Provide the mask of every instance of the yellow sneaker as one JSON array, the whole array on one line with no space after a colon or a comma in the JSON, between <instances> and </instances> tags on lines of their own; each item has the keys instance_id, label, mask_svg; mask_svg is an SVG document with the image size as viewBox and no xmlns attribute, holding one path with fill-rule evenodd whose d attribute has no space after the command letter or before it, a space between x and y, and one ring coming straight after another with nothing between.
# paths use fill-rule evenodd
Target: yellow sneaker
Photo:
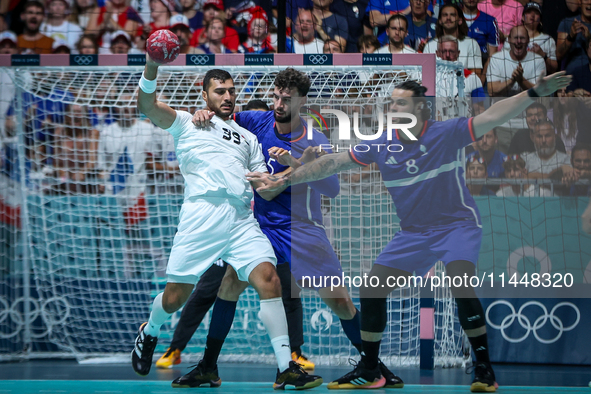
<instances>
[{"instance_id":1,"label":"yellow sneaker","mask_svg":"<svg viewBox=\"0 0 591 394\"><path fill-rule=\"evenodd\" d=\"M166 352L156 363L157 368L166 369L170 369L173 365L181 364L181 350L168 348Z\"/></svg>"},{"instance_id":2,"label":"yellow sneaker","mask_svg":"<svg viewBox=\"0 0 591 394\"><path fill-rule=\"evenodd\" d=\"M296 352L292 352L292 360L299 364L303 369L307 371L311 371L315 369L315 364L309 360L304 356L303 355L297 356Z\"/></svg>"}]
</instances>

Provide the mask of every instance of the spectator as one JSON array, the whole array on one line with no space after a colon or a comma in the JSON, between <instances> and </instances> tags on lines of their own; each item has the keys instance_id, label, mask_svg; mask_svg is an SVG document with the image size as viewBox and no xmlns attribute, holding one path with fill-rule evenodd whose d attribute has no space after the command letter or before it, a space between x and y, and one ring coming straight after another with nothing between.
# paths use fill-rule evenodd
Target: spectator
<instances>
[{"instance_id":1,"label":"spectator","mask_svg":"<svg viewBox=\"0 0 591 394\"><path fill-rule=\"evenodd\" d=\"M569 158L566 154L556 150L556 136L553 124L548 120L542 120L535 125L533 133L533 139L536 151L532 153L524 153L522 156L525 161L529 179L561 179L572 171Z\"/></svg>"},{"instance_id":2,"label":"spectator","mask_svg":"<svg viewBox=\"0 0 591 394\"><path fill-rule=\"evenodd\" d=\"M558 30L556 54L559 61L566 65L566 69L567 73L572 73L575 68L589 64L589 58L586 53L587 43L590 37L591 21L591 0L581 0L581 12L578 16L566 18L560 23Z\"/></svg>"},{"instance_id":3,"label":"spectator","mask_svg":"<svg viewBox=\"0 0 591 394\"><path fill-rule=\"evenodd\" d=\"M362 35L359 39L357 45L358 52L361 53L372 54L380 48L380 43L376 37L372 35Z\"/></svg>"},{"instance_id":4,"label":"spectator","mask_svg":"<svg viewBox=\"0 0 591 394\"><path fill-rule=\"evenodd\" d=\"M369 13L369 22L370 28L381 27L387 26L389 18L393 14L398 14L407 15L411 13L411 9L409 0L390 0L386 1L382 0L370 0L367 9Z\"/></svg>"},{"instance_id":5,"label":"spectator","mask_svg":"<svg viewBox=\"0 0 591 394\"><path fill-rule=\"evenodd\" d=\"M120 30L113 33L111 43L110 52L113 54L128 54L132 48L132 44L130 36L124 30Z\"/></svg>"},{"instance_id":6,"label":"spectator","mask_svg":"<svg viewBox=\"0 0 591 394\"><path fill-rule=\"evenodd\" d=\"M347 20L348 32L349 37L345 51L348 53L355 53L357 50L355 38L361 37L364 33L364 29L363 22L366 17L366 11L368 3L368 0L334 0L329 9L334 13L343 17Z\"/></svg>"},{"instance_id":7,"label":"spectator","mask_svg":"<svg viewBox=\"0 0 591 394\"><path fill-rule=\"evenodd\" d=\"M333 0L313 0L313 9L312 11L317 32L319 36L323 41L327 41L329 38L338 41L341 47L342 48L346 48L349 37L347 19L337 14L333 14L330 10L330 6Z\"/></svg>"},{"instance_id":8,"label":"spectator","mask_svg":"<svg viewBox=\"0 0 591 394\"><path fill-rule=\"evenodd\" d=\"M256 99L252 100L250 100L246 105L243 110L246 111L263 111L265 112L270 110L268 106L264 101Z\"/></svg>"},{"instance_id":9,"label":"spectator","mask_svg":"<svg viewBox=\"0 0 591 394\"><path fill-rule=\"evenodd\" d=\"M17 40L17 36L11 31L3 31L0 35L0 54L18 54Z\"/></svg>"},{"instance_id":10,"label":"spectator","mask_svg":"<svg viewBox=\"0 0 591 394\"><path fill-rule=\"evenodd\" d=\"M411 53L415 53L417 52L405 44L405 39L408 34L408 21L405 16L398 14L390 16L386 31L389 39L389 43L376 51L376 53L403 53L407 54Z\"/></svg>"},{"instance_id":11,"label":"spectator","mask_svg":"<svg viewBox=\"0 0 591 394\"><path fill-rule=\"evenodd\" d=\"M207 42L207 28L213 20L215 18L221 18L224 24L224 37L222 41L223 46L232 52L232 53L238 51L240 43L237 31L230 27L226 26L226 22L223 1L221 0L205 0L203 7L203 27L195 30L191 39L190 45L196 47Z\"/></svg>"},{"instance_id":12,"label":"spectator","mask_svg":"<svg viewBox=\"0 0 591 394\"><path fill-rule=\"evenodd\" d=\"M451 4L446 4L440 8L439 16L436 29L436 38L427 43L423 53L437 53L437 43L439 38L445 35L450 35L455 37L458 41L460 54L458 60L463 63L464 68L476 73L482 79L482 69L483 69L481 52L477 42L468 36L468 28L462 11L458 6Z\"/></svg>"},{"instance_id":13,"label":"spectator","mask_svg":"<svg viewBox=\"0 0 591 394\"><path fill-rule=\"evenodd\" d=\"M496 19L500 34L500 41L503 43L513 27L520 25L523 13L523 5L515 0L481 0L478 5L479 10L488 14Z\"/></svg>"},{"instance_id":14,"label":"spectator","mask_svg":"<svg viewBox=\"0 0 591 394\"><path fill-rule=\"evenodd\" d=\"M101 188L106 194L116 196L124 209L124 216L127 226L133 226L147 217L147 211L144 196L147 176L146 169L147 162L152 152L153 126L147 122L139 121L132 96L123 94L115 105L114 110L116 117L116 121L103 128L100 133L97 156L98 156L97 168L100 172L100 177L105 183Z\"/></svg>"},{"instance_id":15,"label":"spectator","mask_svg":"<svg viewBox=\"0 0 591 394\"><path fill-rule=\"evenodd\" d=\"M300 9L298 13L294 27L294 32L292 44L292 52L300 54L311 53L321 53L323 49L324 43L323 41L315 37L315 27L313 14L310 10L304 9Z\"/></svg>"},{"instance_id":16,"label":"spectator","mask_svg":"<svg viewBox=\"0 0 591 394\"><path fill-rule=\"evenodd\" d=\"M190 40L192 34L189 25L189 20L184 14L178 14L171 17L169 23L171 32L175 34L179 38L180 44L180 53L184 54L188 54L203 53L203 52L194 47L190 46Z\"/></svg>"},{"instance_id":17,"label":"spectator","mask_svg":"<svg viewBox=\"0 0 591 394\"><path fill-rule=\"evenodd\" d=\"M542 104L538 102L533 102L525 111L525 117L527 128L518 130L512 138L508 151L509 155L522 154L528 152L535 152L536 150L533 139L533 131L537 123L547 120L548 118L547 108ZM559 137L556 141L556 149L560 152L565 153L565 147L563 142Z\"/></svg>"},{"instance_id":18,"label":"spectator","mask_svg":"<svg viewBox=\"0 0 591 394\"><path fill-rule=\"evenodd\" d=\"M277 52L271 43L271 38L269 34L268 18L266 12L261 7L257 6L250 9L250 13L251 15L250 20L247 25L248 36L245 42L240 45L239 52L246 53L270 53Z\"/></svg>"},{"instance_id":19,"label":"spectator","mask_svg":"<svg viewBox=\"0 0 591 394\"><path fill-rule=\"evenodd\" d=\"M52 49L53 39L41 33L40 28L43 22L45 13L45 9L42 3L36 0L29 0L25 5L21 16L24 26L23 34L19 35L17 38L17 45L20 52L25 54L29 53L46 54L51 53Z\"/></svg>"},{"instance_id":20,"label":"spectator","mask_svg":"<svg viewBox=\"0 0 591 394\"><path fill-rule=\"evenodd\" d=\"M573 92L578 89L583 89L587 92L591 92L591 64L587 63L588 64L582 64L576 67L572 68L571 73L573 77L571 84L566 91ZM585 53L587 58L591 57L591 36L590 39L585 42Z\"/></svg>"},{"instance_id":21,"label":"spectator","mask_svg":"<svg viewBox=\"0 0 591 394\"><path fill-rule=\"evenodd\" d=\"M529 39L525 26L517 26L511 30L509 39L511 50L503 50L490 57L487 75L489 94L494 97L509 97L517 94L534 86L546 73L545 60L536 54L527 50ZM516 131L524 127L523 117L516 117L497 129L499 140L499 150L507 152L512 138Z\"/></svg>"},{"instance_id":22,"label":"spectator","mask_svg":"<svg viewBox=\"0 0 591 394\"><path fill-rule=\"evenodd\" d=\"M443 60L454 62L458 60L460 53L457 39L452 36L443 36L438 41L438 45L437 56ZM469 70L465 69L464 74L465 78L464 83L464 95L467 97L471 97L474 90L483 88L480 78ZM438 95L442 97L455 97L458 95L455 77L453 82L448 84L444 83L437 83L437 86L448 86L452 91L442 92L438 91ZM435 78L439 79L445 77L445 74L438 73Z\"/></svg>"},{"instance_id":23,"label":"spectator","mask_svg":"<svg viewBox=\"0 0 591 394\"><path fill-rule=\"evenodd\" d=\"M343 53L342 49L338 41L329 39L329 40L325 41L323 48L323 53L327 54L342 53Z\"/></svg>"},{"instance_id":24,"label":"spectator","mask_svg":"<svg viewBox=\"0 0 591 394\"><path fill-rule=\"evenodd\" d=\"M567 153L570 157L572 149L575 145L579 130L578 129L577 111L578 107L578 100L574 99L571 94L567 93L564 89L557 92L557 98L552 100L552 114L554 123L559 137L557 140L557 149L560 150L559 142L563 142Z\"/></svg>"},{"instance_id":25,"label":"spectator","mask_svg":"<svg viewBox=\"0 0 591 394\"><path fill-rule=\"evenodd\" d=\"M570 185L570 189L568 191L568 195L573 196L591 196L591 185L575 185L573 183L583 179L587 180L591 180L591 146L587 144L578 144L572 149L571 162L573 171L565 175L563 182L568 185Z\"/></svg>"},{"instance_id":26,"label":"spectator","mask_svg":"<svg viewBox=\"0 0 591 394\"><path fill-rule=\"evenodd\" d=\"M93 36L87 35L82 35L77 44L76 43L76 48L79 54L87 55L90 54L98 54L98 45L96 41Z\"/></svg>"},{"instance_id":27,"label":"spectator","mask_svg":"<svg viewBox=\"0 0 591 394\"><path fill-rule=\"evenodd\" d=\"M84 34L94 35L99 39L100 53L110 53L111 42L113 33L123 29L130 37L135 37L138 32L138 28L143 25L143 21L135 9L127 5L127 0L107 0L104 6L93 10Z\"/></svg>"},{"instance_id":28,"label":"spectator","mask_svg":"<svg viewBox=\"0 0 591 394\"><path fill-rule=\"evenodd\" d=\"M558 63L556 57L556 44L553 38L546 34L542 33L541 16L541 7L538 3L532 2L528 2L524 8L524 12L522 20L530 38L528 49L542 57L545 61L547 73L548 75L558 70ZM504 49L510 50L510 44L506 41L504 44Z\"/></svg>"},{"instance_id":29,"label":"spectator","mask_svg":"<svg viewBox=\"0 0 591 394\"><path fill-rule=\"evenodd\" d=\"M69 22L79 26L83 30L85 30L87 26L92 13L97 7L97 3L96 0L74 0L74 3L72 7L72 11L68 18Z\"/></svg>"},{"instance_id":30,"label":"spectator","mask_svg":"<svg viewBox=\"0 0 591 394\"><path fill-rule=\"evenodd\" d=\"M147 27L145 25L143 29L147 29L149 34L161 29L169 29L169 22L172 15L175 14L174 0L150 0L150 22Z\"/></svg>"},{"instance_id":31,"label":"spectator","mask_svg":"<svg viewBox=\"0 0 591 394\"><path fill-rule=\"evenodd\" d=\"M82 184L93 171L97 163L97 154L99 138L99 131L93 127L89 118L89 108L78 105L72 105L69 112L65 118L65 125L63 133L56 138L56 161L56 167L59 177L68 180L59 186L60 190L75 193L83 193L96 192L87 184Z\"/></svg>"},{"instance_id":32,"label":"spectator","mask_svg":"<svg viewBox=\"0 0 591 394\"><path fill-rule=\"evenodd\" d=\"M203 12L198 10L199 8L197 0L178 0L182 10L182 14L187 18L189 22L188 26L189 26L191 33L199 28L203 27L203 20L204 16Z\"/></svg>"},{"instance_id":33,"label":"spectator","mask_svg":"<svg viewBox=\"0 0 591 394\"><path fill-rule=\"evenodd\" d=\"M488 178L502 178L504 175L504 171L503 164L507 156L498 150L496 149L498 141L495 130L493 129L487 133L480 139L475 142L477 151L467 157L471 157L478 154L485 162L487 169Z\"/></svg>"},{"instance_id":34,"label":"spectator","mask_svg":"<svg viewBox=\"0 0 591 394\"><path fill-rule=\"evenodd\" d=\"M62 40L67 41L69 47L74 48L83 32L80 26L66 20L71 8L67 0L50 0L47 4L48 7L47 20L41 24L40 30L43 34L56 40Z\"/></svg>"},{"instance_id":35,"label":"spectator","mask_svg":"<svg viewBox=\"0 0 591 394\"><path fill-rule=\"evenodd\" d=\"M69 54L71 53L71 49L67 41L61 39L57 39L56 41L55 39L52 45L52 54Z\"/></svg>"},{"instance_id":36,"label":"spectator","mask_svg":"<svg viewBox=\"0 0 591 394\"><path fill-rule=\"evenodd\" d=\"M225 47L223 43L223 39L225 38L225 21L220 17L215 17L212 21L211 20L206 28L206 33L207 41L196 48L201 50L207 54L215 54L234 53L230 49Z\"/></svg>"},{"instance_id":37,"label":"spectator","mask_svg":"<svg viewBox=\"0 0 591 394\"><path fill-rule=\"evenodd\" d=\"M528 174L525 166L525 162L523 158L518 155L507 156L503 165L505 177L509 179L526 179ZM503 186L497 191L497 196L502 197L512 197L521 196L532 197L536 195L536 190L534 185L530 184L526 186L522 184L512 184ZM539 196L546 197L551 197L552 193L546 188L539 188Z\"/></svg>"},{"instance_id":38,"label":"spectator","mask_svg":"<svg viewBox=\"0 0 591 394\"><path fill-rule=\"evenodd\" d=\"M405 39L404 43L413 49L418 52L423 52L425 46L427 42L436 37L436 30L437 20L429 15L428 10L429 0L410 0L411 13L406 16L408 23L408 34Z\"/></svg>"},{"instance_id":39,"label":"spectator","mask_svg":"<svg viewBox=\"0 0 591 394\"><path fill-rule=\"evenodd\" d=\"M475 179L488 179L487 170L487 166L485 161L477 153L467 159L466 170L466 177L468 180ZM482 196L495 195L495 192L489 189L486 185L480 184L473 184L468 181L467 185L471 195L474 196Z\"/></svg>"},{"instance_id":40,"label":"spectator","mask_svg":"<svg viewBox=\"0 0 591 394\"><path fill-rule=\"evenodd\" d=\"M496 19L490 15L479 10L478 7L479 0L463 0L463 6L462 10L468 27L468 36L478 42L481 51L483 64L486 64L489 57L498 51L499 41L499 32Z\"/></svg>"}]
</instances>

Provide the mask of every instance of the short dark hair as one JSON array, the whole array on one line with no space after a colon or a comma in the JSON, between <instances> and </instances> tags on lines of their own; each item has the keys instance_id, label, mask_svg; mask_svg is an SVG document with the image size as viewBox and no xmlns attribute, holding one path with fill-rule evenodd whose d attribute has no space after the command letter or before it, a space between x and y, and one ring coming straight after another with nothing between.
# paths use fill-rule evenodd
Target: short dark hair
<instances>
[{"instance_id":1,"label":"short dark hair","mask_svg":"<svg viewBox=\"0 0 591 394\"><path fill-rule=\"evenodd\" d=\"M405 22L406 29L408 30L408 28L409 24L407 19L404 15L400 14L395 14L391 16L388 19L386 27L389 28L390 28L390 22L399 19Z\"/></svg>"},{"instance_id":2,"label":"short dark hair","mask_svg":"<svg viewBox=\"0 0 591 394\"><path fill-rule=\"evenodd\" d=\"M430 110L428 107L425 93L427 92L427 88L414 81L409 80L401 83L394 88L403 90L412 91L412 97L415 98L415 102L422 102L424 105L423 109L421 113L423 120L430 119Z\"/></svg>"},{"instance_id":3,"label":"short dark hair","mask_svg":"<svg viewBox=\"0 0 591 394\"><path fill-rule=\"evenodd\" d=\"M554 131L555 129L555 127L552 121L546 118L539 121L534 125L534 129L530 132L535 133L541 126L546 125L550 125ZM559 138L558 136L557 138Z\"/></svg>"},{"instance_id":4,"label":"short dark hair","mask_svg":"<svg viewBox=\"0 0 591 394\"><path fill-rule=\"evenodd\" d=\"M591 144L583 143L576 143L571 152L571 165L574 165L574 155L576 151L589 151L591 154Z\"/></svg>"},{"instance_id":5,"label":"short dark hair","mask_svg":"<svg viewBox=\"0 0 591 394\"><path fill-rule=\"evenodd\" d=\"M547 108L542 104L538 102L534 102L534 103L527 107L525 111L526 115L527 113L527 111L534 109L542 109L544 113L544 116L547 116Z\"/></svg>"},{"instance_id":6,"label":"short dark hair","mask_svg":"<svg viewBox=\"0 0 591 394\"><path fill-rule=\"evenodd\" d=\"M274 83L275 86L280 89L291 89L296 88L299 94L304 97L308 94L311 84L309 77L304 73L293 68L287 68L277 74Z\"/></svg>"},{"instance_id":7,"label":"short dark hair","mask_svg":"<svg viewBox=\"0 0 591 394\"><path fill-rule=\"evenodd\" d=\"M223 82L229 79L233 81L233 79L231 75L226 71L221 69L210 69L205 75L203 81L203 89L204 91L208 91L208 89L211 83L211 79L216 80Z\"/></svg>"},{"instance_id":8,"label":"short dark hair","mask_svg":"<svg viewBox=\"0 0 591 394\"><path fill-rule=\"evenodd\" d=\"M44 4L40 1L36 0L28 0L25 4L23 8L23 13L27 11L27 9L31 7L35 7L40 8L45 12L45 8Z\"/></svg>"},{"instance_id":9,"label":"short dark hair","mask_svg":"<svg viewBox=\"0 0 591 394\"><path fill-rule=\"evenodd\" d=\"M451 3L447 3L440 7L439 14L436 26L436 38L442 37L445 33L442 26L441 26L440 22L443 16L442 10L449 7L453 7L456 11L459 19L463 21L458 27L458 40L460 41L467 37L469 28L466 20L462 10L458 5Z\"/></svg>"},{"instance_id":10,"label":"short dark hair","mask_svg":"<svg viewBox=\"0 0 591 394\"><path fill-rule=\"evenodd\" d=\"M382 46L376 36L372 35L362 35L358 40L357 44L357 48L360 53L363 46L373 46L377 49L378 49Z\"/></svg>"},{"instance_id":11,"label":"short dark hair","mask_svg":"<svg viewBox=\"0 0 591 394\"><path fill-rule=\"evenodd\" d=\"M268 106L264 101L256 99L249 101L244 108L244 111L255 110L261 109L266 111L270 111Z\"/></svg>"}]
</instances>

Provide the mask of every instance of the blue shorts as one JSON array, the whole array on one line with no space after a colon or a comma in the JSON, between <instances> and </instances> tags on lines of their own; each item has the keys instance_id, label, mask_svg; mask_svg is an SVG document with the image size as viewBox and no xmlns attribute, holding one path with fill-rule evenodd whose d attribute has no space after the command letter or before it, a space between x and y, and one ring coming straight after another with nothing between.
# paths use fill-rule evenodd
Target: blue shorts
<instances>
[{"instance_id":1,"label":"blue shorts","mask_svg":"<svg viewBox=\"0 0 591 394\"><path fill-rule=\"evenodd\" d=\"M289 263L291 272L297 282L301 285L303 277L314 277L321 278L333 276L342 277L342 270L340 262L330 243L323 228L305 223L293 223L291 228L262 228L263 233L268 237L274 249L278 264L285 263ZM316 283L320 283L317 279Z\"/></svg>"},{"instance_id":2,"label":"blue shorts","mask_svg":"<svg viewBox=\"0 0 591 394\"><path fill-rule=\"evenodd\" d=\"M461 223L447 226L443 226L423 231L414 231L402 230L397 233L376 259L375 264L378 264L423 276L434 266L437 261L441 261L446 265L453 261L462 260L469 261L476 265L478 260L482 237L482 229L472 223Z\"/></svg>"}]
</instances>

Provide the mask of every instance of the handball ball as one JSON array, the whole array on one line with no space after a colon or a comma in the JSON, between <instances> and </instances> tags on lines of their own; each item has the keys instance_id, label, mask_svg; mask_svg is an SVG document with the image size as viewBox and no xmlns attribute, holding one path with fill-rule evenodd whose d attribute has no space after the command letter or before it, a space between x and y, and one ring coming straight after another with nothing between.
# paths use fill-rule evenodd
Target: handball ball
<instances>
[{"instance_id":1,"label":"handball ball","mask_svg":"<svg viewBox=\"0 0 591 394\"><path fill-rule=\"evenodd\" d=\"M174 61L178 56L180 52L180 45L178 37L170 31L165 29L160 29L151 34L147 41L147 52L154 61L160 64L165 64Z\"/></svg>"}]
</instances>

